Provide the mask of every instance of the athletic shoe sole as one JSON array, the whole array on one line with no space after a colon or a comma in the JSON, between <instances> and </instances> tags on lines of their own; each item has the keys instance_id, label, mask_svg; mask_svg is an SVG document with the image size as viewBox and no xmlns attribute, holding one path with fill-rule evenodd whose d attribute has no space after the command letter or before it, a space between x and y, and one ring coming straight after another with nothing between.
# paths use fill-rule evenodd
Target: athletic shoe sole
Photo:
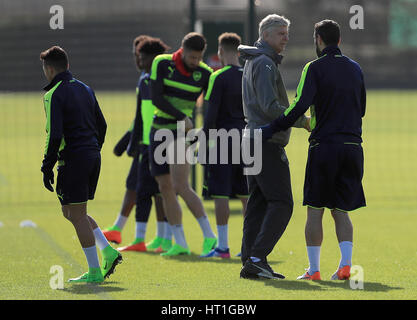
<instances>
[{"instance_id":1,"label":"athletic shoe sole","mask_svg":"<svg viewBox=\"0 0 417 320\"><path fill-rule=\"evenodd\" d=\"M242 269L240 275L241 278L248 279L258 279L262 278L267 279L285 279L285 276L282 275L278 273L274 272L271 273L269 270L263 268L252 263L247 266L245 265Z\"/></svg>"},{"instance_id":2,"label":"athletic shoe sole","mask_svg":"<svg viewBox=\"0 0 417 320\"><path fill-rule=\"evenodd\" d=\"M111 267L104 277L105 280L106 278L110 277L110 275L114 273L115 268L118 264L122 263L123 259L121 254L119 252L118 256L113 262Z\"/></svg>"}]
</instances>

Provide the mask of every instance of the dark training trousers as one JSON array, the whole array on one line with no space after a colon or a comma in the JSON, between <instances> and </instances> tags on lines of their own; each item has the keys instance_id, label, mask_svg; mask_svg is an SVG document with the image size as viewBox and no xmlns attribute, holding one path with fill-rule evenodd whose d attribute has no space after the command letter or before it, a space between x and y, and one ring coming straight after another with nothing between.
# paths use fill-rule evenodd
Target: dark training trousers
<instances>
[{"instance_id":1,"label":"dark training trousers","mask_svg":"<svg viewBox=\"0 0 417 320\"><path fill-rule=\"evenodd\" d=\"M252 256L265 260L283 234L291 218L293 209L293 200L291 188L289 165L284 148L276 144L269 142L263 142L262 149L262 167L261 172L257 175L248 176L249 196L245 218L244 220L241 258L243 265L247 259Z\"/></svg>"}]
</instances>

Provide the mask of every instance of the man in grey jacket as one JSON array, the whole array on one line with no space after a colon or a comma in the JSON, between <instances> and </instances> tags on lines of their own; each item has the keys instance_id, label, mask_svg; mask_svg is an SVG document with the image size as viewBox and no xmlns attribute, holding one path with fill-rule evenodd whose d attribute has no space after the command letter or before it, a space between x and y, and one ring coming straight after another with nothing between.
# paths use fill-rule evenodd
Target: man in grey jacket
<instances>
[{"instance_id":1,"label":"man in grey jacket","mask_svg":"<svg viewBox=\"0 0 417 320\"><path fill-rule=\"evenodd\" d=\"M262 169L258 175L248 175L248 182L250 195L244 221L241 258L243 265L240 275L243 278L286 278L282 275L274 272L267 262L267 258L287 227L292 214L293 206L289 166L284 147L289 143L291 128L285 131L277 132L269 140L262 142ZM257 139L253 131L271 122L284 112L289 106L287 94L278 66L283 58L280 54L285 48L288 41L288 29L291 22L284 17L274 14L270 14L259 23L259 38L254 47L241 45L238 50L245 61L242 83L244 113L252 142ZM310 118L303 115L295 122L294 127L303 128L310 132ZM261 140L255 142L261 143Z\"/></svg>"}]
</instances>

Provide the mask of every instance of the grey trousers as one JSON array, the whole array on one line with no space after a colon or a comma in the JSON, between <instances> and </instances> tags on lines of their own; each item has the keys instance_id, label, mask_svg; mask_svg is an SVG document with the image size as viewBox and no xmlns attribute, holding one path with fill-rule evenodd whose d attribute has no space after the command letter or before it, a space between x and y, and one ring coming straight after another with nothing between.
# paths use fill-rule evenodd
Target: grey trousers
<instances>
[{"instance_id":1,"label":"grey trousers","mask_svg":"<svg viewBox=\"0 0 417 320\"><path fill-rule=\"evenodd\" d=\"M266 257L270 254L276 244L283 234L291 218L293 209L293 199L292 195L289 165L284 148L276 144L269 142L263 142L262 149L262 167L261 172L257 175L247 176L249 189L249 197L244 222L241 254L241 258L243 265L249 257L254 256L266 261Z\"/></svg>"}]
</instances>

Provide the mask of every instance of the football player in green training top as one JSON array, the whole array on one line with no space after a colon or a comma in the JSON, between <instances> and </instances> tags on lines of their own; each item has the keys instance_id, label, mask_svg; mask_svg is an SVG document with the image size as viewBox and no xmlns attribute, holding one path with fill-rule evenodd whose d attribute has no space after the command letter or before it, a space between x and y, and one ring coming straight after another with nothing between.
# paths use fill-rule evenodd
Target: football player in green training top
<instances>
[{"instance_id":1,"label":"football player in green training top","mask_svg":"<svg viewBox=\"0 0 417 320\"><path fill-rule=\"evenodd\" d=\"M164 202L166 214L176 242L169 251L161 254L165 256L173 256L183 254L191 254L185 238L182 222L182 210L177 198L177 194L182 198L200 225L204 238L202 256L207 254L217 245L217 239L212 230L201 200L188 183L190 164L186 162L176 161L172 164L158 160L156 151L163 142L155 138L159 130L169 130L175 140L171 142L175 146L185 144L185 139L178 138L177 122L182 121L186 132L194 127L191 119L196 101L203 92L207 91L209 79L212 69L202 62L203 57L206 47L206 41L203 35L193 32L188 34L183 38L181 48L173 54L158 55L153 61L151 73L151 89L152 101L156 108L155 114L150 135L150 157L151 173L156 178ZM186 154L185 145L182 150L178 152L177 159Z\"/></svg>"}]
</instances>

